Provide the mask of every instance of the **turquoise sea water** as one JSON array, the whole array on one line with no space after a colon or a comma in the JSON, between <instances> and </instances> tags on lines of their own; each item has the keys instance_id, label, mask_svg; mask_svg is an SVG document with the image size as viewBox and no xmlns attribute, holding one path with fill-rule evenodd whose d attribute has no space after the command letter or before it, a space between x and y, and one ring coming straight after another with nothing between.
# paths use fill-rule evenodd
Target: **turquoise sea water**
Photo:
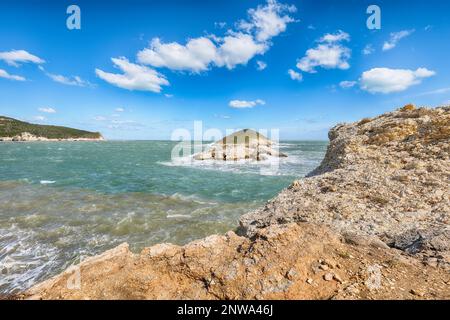
<instances>
[{"instance_id":1,"label":"turquoise sea water","mask_svg":"<svg viewBox=\"0 0 450 320\"><path fill-rule=\"evenodd\" d=\"M251 163L236 163L192 162L186 158L180 161L171 161L171 151L176 143L169 141L113 141L109 142L70 142L0 143L0 293L17 292L53 275L86 257L97 254L127 241L135 253L144 247L163 242L182 244L215 233L222 233L236 228L238 219L243 214L260 206L290 184L294 178L303 176L319 164L324 155L328 143L305 141L280 143L280 151L288 154L288 158L282 159L277 171L273 164L273 159L261 164Z\"/></svg>"}]
</instances>

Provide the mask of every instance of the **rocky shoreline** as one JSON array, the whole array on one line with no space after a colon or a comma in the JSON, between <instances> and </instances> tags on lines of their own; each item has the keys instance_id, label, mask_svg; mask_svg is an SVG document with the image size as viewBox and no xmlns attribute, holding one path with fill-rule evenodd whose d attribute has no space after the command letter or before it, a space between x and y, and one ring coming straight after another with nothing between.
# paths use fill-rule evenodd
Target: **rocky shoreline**
<instances>
[{"instance_id":1,"label":"rocky shoreline","mask_svg":"<svg viewBox=\"0 0 450 320\"><path fill-rule=\"evenodd\" d=\"M222 236L215 235L181 246L161 244L144 249L139 255L130 252L126 243L97 256L92 257L56 276L33 287L20 297L26 299L450 299L450 107L430 109L409 105L399 110L354 123L337 125L329 132L330 144L322 164L304 179L296 181L262 208L241 217L239 229ZM74 280L79 279L79 286L72 286Z\"/></svg>"},{"instance_id":2,"label":"rocky shoreline","mask_svg":"<svg viewBox=\"0 0 450 320\"><path fill-rule=\"evenodd\" d=\"M27 132L24 132L19 135L17 135L13 137L0 137L0 142L35 142L39 141L48 142L72 141L105 141L105 140L101 134L99 138L71 138L57 139L42 137L31 134Z\"/></svg>"}]
</instances>

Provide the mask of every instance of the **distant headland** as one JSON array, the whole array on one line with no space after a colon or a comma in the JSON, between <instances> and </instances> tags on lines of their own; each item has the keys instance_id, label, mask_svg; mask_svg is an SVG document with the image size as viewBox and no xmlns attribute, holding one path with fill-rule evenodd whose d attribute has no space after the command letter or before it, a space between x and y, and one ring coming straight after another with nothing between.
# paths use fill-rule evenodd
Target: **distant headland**
<instances>
[{"instance_id":1,"label":"distant headland","mask_svg":"<svg viewBox=\"0 0 450 320\"><path fill-rule=\"evenodd\" d=\"M98 132L92 132L60 126L34 124L3 116L0 116L0 141L11 141L15 142L36 141L103 141L104 139L102 135Z\"/></svg>"}]
</instances>

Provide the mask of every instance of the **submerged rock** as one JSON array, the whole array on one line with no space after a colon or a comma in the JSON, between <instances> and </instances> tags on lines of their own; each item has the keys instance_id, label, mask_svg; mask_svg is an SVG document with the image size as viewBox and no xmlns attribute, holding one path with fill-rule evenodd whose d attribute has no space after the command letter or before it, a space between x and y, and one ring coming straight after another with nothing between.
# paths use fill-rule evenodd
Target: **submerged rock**
<instances>
[{"instance_id":1,"label":"submerged rock","mask_svg":"<svg viewBox=\"0 0 450 320\"><path fill-rule=\"evenodd\" d=\"M250 129L244 129L227 136L211 145L206 151L194 155L194 160L210 160L229 161L246 160L246 159L258 161L266 160L269 156L276 157L286 157L288 156L278 151L278 145L260 133Z\"/></svg>"}]
</instances>

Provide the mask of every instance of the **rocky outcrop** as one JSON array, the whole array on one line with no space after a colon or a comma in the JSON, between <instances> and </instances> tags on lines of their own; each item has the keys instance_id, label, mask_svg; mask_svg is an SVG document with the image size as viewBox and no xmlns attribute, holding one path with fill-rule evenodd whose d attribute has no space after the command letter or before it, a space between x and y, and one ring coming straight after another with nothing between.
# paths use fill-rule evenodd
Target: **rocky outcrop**
<instances>
[{"instance_id":1,"label":"rocky outcrop","mask_svg":"<svg viewBox=\"0 0 450 320\"><path fill-rule=\"evenodd\" d=\"M249 129L245 129L227 136L211 145L206 151L194 155L194 160L210 160L227 161L248 160L261 161L266 160L270 157L287 157L286 155L278 151L278 146L272 141L258 132Z\"/></svg>"},{"instance_id":2,"label":"rocky outcrop","mask_svg":"<svg viewBox=\"0 0 450 320\"><path fill-rule=\"evenodd\" d=\"M400 110L371 119L365 119L356 123L339 125L330 131L330 145L323 163L306 178L295 182L264 207L241 218L239 232L229 232L223 236L214 235L182 246L163 244L144 249L139 255L131 253L126 244L87 260L61 274L30 289L20 298L43 299L393 299L450 299L449 256L449 166L450 108L416 109L411 105ZM79 281L79 286L71 286L75 275Z\"/></svg>"},{"instance_id":3,"label":"rocky outcrop","mask_svg":"<svg viewBox=\"0 0 450 320\"><path fill-rule=\"evenodd\" d=\"M296 181L263 208L247 214L240 218L240 232L250 237L259 229L272 225L300 221L307 221L324 224L339 232L355 233L378 238L389 246L398 248L413 254L418 254L434 263L436 259L448 265L450 259L450 107L432 109L418 108L409 105L399 110L371 119L364 119L356 123L336 125L329 133L330 143L325 157L321 165L306 178Z\"/></svg>"},{"instance_id":4,"label":"rocky outcrop","mask_svg":"<svg viewBox=\"0 0 450 320\"><path fill-rule=\"evenodd\" d=\"M33 287L21 298L34 299L393 299L417 299L450 298L448 275L440 269L421 265L411 258L403 256L399 250L383 248L369 243L346 244L345 239L323 226L306 223L278 225L258 230L252 239L229 232L223 236L211 236L182 247L170 244L161 244L145 249L139 255L129 252L128 245L124 244L99 256L90 259L54 278ZM77 276L79 276L79 287L76 286Z\"/></svg>"}]
</instances>

